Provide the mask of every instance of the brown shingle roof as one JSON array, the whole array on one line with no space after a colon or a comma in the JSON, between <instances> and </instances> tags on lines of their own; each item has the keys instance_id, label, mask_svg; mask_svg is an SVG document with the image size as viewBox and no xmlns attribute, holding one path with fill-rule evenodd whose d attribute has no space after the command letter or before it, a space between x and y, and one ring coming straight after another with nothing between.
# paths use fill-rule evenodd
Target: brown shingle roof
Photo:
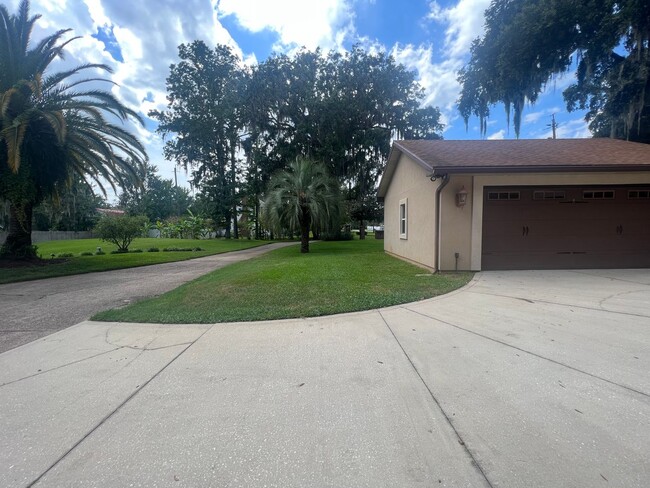
<instances>
[{"instance_id":1,"label":"brown shingle roof","mask_svg":"<svg viewBox=\"0 0 650 488\"><path fill-rule=\"evenodd\" d=\"M506 140L417 140L395 141L379 187L378 195L380 199L384 197L401 154L407 155L429 173L480 173L595 171L650 171L650 144L643 144L604 138L592 139L556 139Z\"/></svg>"},{"instance_id":2,"label":"brown shingle roof","mask_svg":"<svg viewBox=\"0 0 650 488\"><path fill-rule=\"evenodd\" d=\"M446 169L451 171L462 169L522 169L549 170L588 169L630 169L630 167L645 166L650 170L650 145L605 138L595 139L569 139L495 140L429 140L395 141L394 146L424 163L433 169Z\"/></svg>"}]
</instances>

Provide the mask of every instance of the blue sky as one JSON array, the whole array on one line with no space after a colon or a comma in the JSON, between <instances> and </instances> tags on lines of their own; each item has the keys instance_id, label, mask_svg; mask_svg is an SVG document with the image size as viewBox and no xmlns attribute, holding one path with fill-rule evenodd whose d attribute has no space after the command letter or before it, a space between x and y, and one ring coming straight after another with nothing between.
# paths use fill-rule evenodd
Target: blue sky
<instances>
[{"instance_id":1,"label":"blue sky","mask_svg":"<svg viewBox=\"0 0 650 488\"><path fill-rule=\"evenodd\" d=\"M300 47L345 50L357 42L370 49L380 49L390 52L396 60L415 72L426 93L425 104L439 106L446 126L445 139L476 139L481 137L475 120L470 120L468 132L454 105L460 90L455 75L467 60L471 41L482 33L484 11L490 0L142 0L127 2L123 0L32 0L32 12L43 14L34 37L68 26L81 38L70 45L69 55L60 65L102 61L115 69L110 78L118 84L111 89L123 101L143 114L154 108L165 109L165 81L170 63L175 62L178 44L200 38L209 44L229 44L246 64L251 65L263 60L273 52L291 53ZM525 109L521 138L542 138L550 136L550 116L554 112L559 125L558 137L590 137L581 113L567 113L561 92L572 80L571 74L554 81L534 106ZM163 141L154 133L155 123L149 119L145 128L132 127L146 145L152 163L158 166L163 177L172 178L174 163L165 161L162 154ZM487 138L513 138L515 132L507 128L503 107L496 106L488 123ZM20 0L8 0L9 8L14 11ZM180 183L186 178L181 174Z\"/></svg>"}]
</instances>

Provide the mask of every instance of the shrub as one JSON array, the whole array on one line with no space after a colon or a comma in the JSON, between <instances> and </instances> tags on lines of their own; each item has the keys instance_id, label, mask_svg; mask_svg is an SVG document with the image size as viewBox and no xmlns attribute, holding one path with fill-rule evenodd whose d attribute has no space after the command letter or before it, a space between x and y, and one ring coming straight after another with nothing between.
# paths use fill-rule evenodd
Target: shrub
<instances>
[{"instance_id":1,"label":"shrub","mask_svg":"<svg viewBox=\"0 0 650 488\"><path fill-rule=\"evenodd\" d=\"M155 247L151 247L147 249L147 252L159 252L159 248Z\"/></svg>"},{"instance_id":2,"label":"shrub","mask_svg":"<svg viewBox=\"0 0 650 488\"><path fill-rule=\"evenodd\" d=\"M336 232L322 233L321 236L321 240L326 241L346 241L353 240L353 236L352 232L348 231L340 231Z\"/></svg>"},{"instance_id":3,"label":"shrub","mask_svg":"<svg viewBox=\"0 0 650 488\"><path fill-rule=\"evenodd\" d=\"M201 247L189 248L169 247L163 248L164 253L165 252L181 252L198 251L202 251L205 249L199 248Z\"/></svg>"},{"instance_id":4,"label":"shrub","mask_svg":"<svg viewBox=\"0 0 650 488\"><path fill-rule=\"evenodd\" d=\"M16 248L10 248L6 243L1 245L0 246L0 258L19 259L29 259L34 258L39 256L38 251L38 246L34 245L30 246L23 246Z\"/></svg>"},{"instance_id":5,"label":"shrub","mask_svg":"<svg viewBox=\"0 0 650 488\"><path fill-rule=\"evenodd\" d=\"M98 255L103 255L107 254L102 250L100 249L98 250L93 254Z\"/></svg>"},{"instance_id":6,"label":"shrub","mask_svg":"<svg viewBox=\"0 0 650 488\"><path fill-rule=\"evenodd\" d=\"M132 253L141 253L144 251L141 249L134 249L128 252Z\"/></svg>"},{"instance_id":7,"label":"shrub","mask_svg":"<svg viewBox=\"0 0 650 488\"><path fill-rule=\"evenodd\" d=\"M110 254L124 254L128 253L128 250L124 250L116 249L118 250L114 250L110 251Z\"/></svg>"},{"instance_id":8,"label":"shrub","mask_svg":"<svg viewBox=\"0 0 650 488\"><path fill-rule=\"evenodd\" d=\"M67 253L59 253L57 256L57 257L62 258L67 258L74 257L74 254L69 252L65 252Z\"/></svg>"},{"instance_id":9,"label":"shrub","mask_svg":"<svg viewBox=\"0 0 650 488\"><path fill-rule=\"evenodd\" d=\"M80 256L93 256L93 252L87 251L83 252L82 253L81 251Z\"/></svg>"},{"instance_id":10,"label":"shrub","mask_svg":"<svg viewBox=\"0 0 650 488\"><path fill-rule=\"evenodd\" d=\"M128 252L128 248L134 239L142 234L142 229L147 221L146 217L140 216L106 216L101 218L95 230L102 240L115 244L118 252Z\"/></svg>"}]
</instances>

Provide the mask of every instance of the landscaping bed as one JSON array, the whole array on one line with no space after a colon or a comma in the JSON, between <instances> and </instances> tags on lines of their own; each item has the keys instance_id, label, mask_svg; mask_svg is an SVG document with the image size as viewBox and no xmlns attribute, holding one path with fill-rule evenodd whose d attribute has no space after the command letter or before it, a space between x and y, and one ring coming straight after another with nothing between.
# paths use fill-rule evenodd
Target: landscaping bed
<instances>
[{"instance_id":1,"label":"landscaping bed","mask_svg":"<svg viewBox=\"0 0 650 488\"><path fill-rule=\"evenodd\" d=\"M309 254L300 254L296 246L279 249L254 259L231 265L208 274L159 297L142 301L123 308L101 312L92 318L96 320L163 323L207 323L261 320L315 316L379 308L428 298L449 292L466 284L472 277L472 273L453 273L431 274L422 269L385 254L382 241L367 239L342 242L322 242L312 243Z\"/></svg>"}]
</instances>

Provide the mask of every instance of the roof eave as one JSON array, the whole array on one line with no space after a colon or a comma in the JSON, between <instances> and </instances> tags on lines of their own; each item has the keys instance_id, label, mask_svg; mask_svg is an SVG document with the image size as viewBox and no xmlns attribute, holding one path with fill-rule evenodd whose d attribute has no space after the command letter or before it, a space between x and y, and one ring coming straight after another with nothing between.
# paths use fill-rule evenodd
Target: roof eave
<instances>
[{"instance_id":1,"label":"roof eave","mask_svg":"<svg viewBox=\"0 0 650 488\"><path fill-rule=\"evenodd\" d=\"M461 174L470 174L474 173L478 174L491 173L527 173L590 172L613 172L628 171L633 172L650 171L650 164L645 165L613 165L609 166L597 165L577 165L533 166L483 166L481 167L443 166L432 168L438 173Z\"/></svg>"},{"instance_id":2,"label":"roof eave","mask_svg":"<svg viewBox=\"0 0 650 488\"><path fill-rule=\"evenodd\" d=\"M381 203L383 202L387 191L395 171L401 155L403 154L407 156L429 173L433 172L433 168L419 157L399 144L399 141L394 141L390 151L388 161L378 188L377 201Z\"/></svg>"}]
</instances>

